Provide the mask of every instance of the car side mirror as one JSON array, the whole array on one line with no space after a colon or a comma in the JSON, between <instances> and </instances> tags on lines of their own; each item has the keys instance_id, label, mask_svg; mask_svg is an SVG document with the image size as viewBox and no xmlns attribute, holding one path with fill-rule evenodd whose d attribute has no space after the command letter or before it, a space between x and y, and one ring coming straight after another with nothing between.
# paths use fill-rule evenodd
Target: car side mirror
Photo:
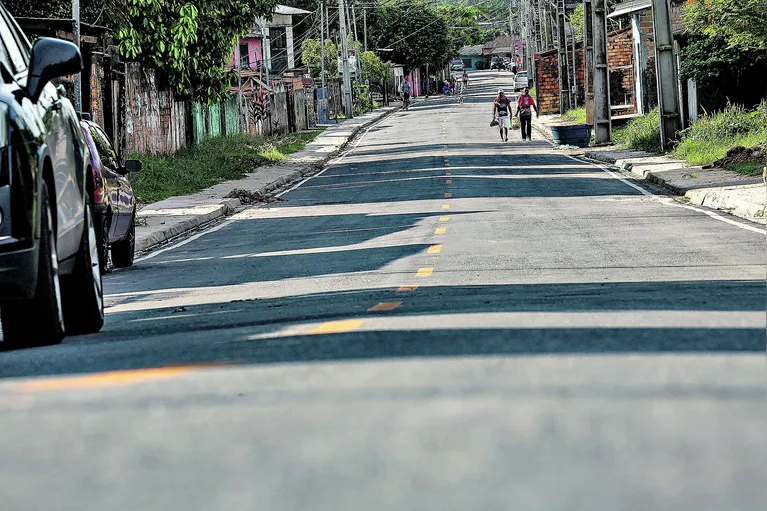
<instances>
[{"instance_id":1,"label":"car side mirror","mask_svg":"<svg viewBox=\"0 0 767 511\"><path fill-rule=\"evenodd\" d=\"M139 160L126 160L124 165L125 173L129 173L140 172L142 169L142 162Z\"/></svg>"},{"instance_id":2,"label":"car side mirror","mask_svg":"<svg viewBox=\"0 0 767 511\"><path fill-rule=\"evenodd\" d=\"M29 96L34 104L38 101L46 84L55 78L61 77L78 73L83 69L82 59L79 49L73 43L55 38L41 37L35 43L31 51L27 89Z\"/></svg>"}]
</instances>

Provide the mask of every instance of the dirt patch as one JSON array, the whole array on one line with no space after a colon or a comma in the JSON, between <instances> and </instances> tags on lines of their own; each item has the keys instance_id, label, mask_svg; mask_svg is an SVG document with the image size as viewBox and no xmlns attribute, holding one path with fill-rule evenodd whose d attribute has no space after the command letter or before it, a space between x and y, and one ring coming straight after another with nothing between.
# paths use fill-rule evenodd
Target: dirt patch
<instances>
[{"instance_id":1,"label":"dirt patch","mask_svg":"<svg viewBox=\"0 0 767 511\"><path fill-rule=\"evenodd\" d=\"M235 189L225 196L225 198L237 198L244 205L259 203L264 203L283 202L286 200L269 194L260 193L262 192L241 189Z\"/></svg>"},{"instance_id":2,"label":"dirt patch","mask_svg":"<svg viewBox=\"0 0 767 511\"><path fill-rule=\"evenodd\" d=\"M724 168L727 168L733 165L752 162L759 162L763 164L767 161L767 143L763 143L749 148L742 146L737 146L729 150L724 158L721 159L714 162L713 166Z\"/></svg>"}]
</instances>

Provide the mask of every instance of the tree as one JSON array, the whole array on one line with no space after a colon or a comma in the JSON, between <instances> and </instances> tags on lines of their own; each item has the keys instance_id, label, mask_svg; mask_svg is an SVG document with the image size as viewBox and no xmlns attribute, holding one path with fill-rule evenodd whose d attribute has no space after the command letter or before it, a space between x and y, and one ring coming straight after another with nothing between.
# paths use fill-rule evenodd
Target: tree
<instances>
[{"instance_id":1,"label":"tree","mask_svg":"<svg viewBox=\"0 0 767 511\"><path fill-rule=\"evenodd\" d=\"M391 63L382 61L382 59L372 51L360 52L361 64L364 77L372 81L383 82L387 80L391 76L392 70Z\"/></svg>"},{"instance_id":2,"label":"tree","mask_svg":"<svg viewBox=\"0 0 767 511\"><path fill-rule=\"evenodd\" d=\"M579 4L574 11L570 14L570 24L574 31L576 40L582 40L584 33L584 4Z\"/></svg>"},{"instance_id":3,"label":"tree","mask_svg":"<svg viewBox=\"0 0 767 511\"><path fill-rule=\"evenodd\" d=\"M389 55L394 62L402 65L406 73L415 68L428 65L438 68L447 64L453 55L454 46L450 38L446 18L438 14L431 3L421 0L417 0L410 4L398 4L380 7L377 13L376 23L372 34L378 48L393 48Z\"/></svg>"},{"instance_id":4,"label":"tree","mask_svg":"<svg viewBox=\"0 0 767 511\"><path fill-rule=\"evenodd\" d=\"M315 80L321 80L322 61L321 56L321 45L319 39L305 39L301 45L300 49L303 63L309 67L311 75ZM335 44L332 40L325 40L325 68L326 78L336 78L339 76L337 70L337 48Z\"/></svg>"},{"instance_id":5,"label":"tree","mask_svg":"<svg viewBox=\"0 0 767 511\"><path fill-rule=\"evenodd\" d=\"M767 13L767 0L689 0L685 8L684 20L687 33L713 38L720 37L728 48L736 48L744 51L767 50L767 23L765 23L765 13Z\"/></svg>"}]
</instances>

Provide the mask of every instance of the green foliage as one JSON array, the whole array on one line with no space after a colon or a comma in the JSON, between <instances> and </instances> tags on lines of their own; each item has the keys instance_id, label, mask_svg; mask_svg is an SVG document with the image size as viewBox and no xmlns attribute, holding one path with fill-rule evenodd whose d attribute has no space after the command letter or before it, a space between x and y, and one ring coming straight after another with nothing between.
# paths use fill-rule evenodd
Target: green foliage
<instances>
[{"instance_id":1,"label":"green foliage","mask_svg":"<svg viewBox=\"0 0 767 511\"><path fill-rule=\"evenodd\" d=\"M377 12L377 22L370 35L378 48L391 48L395 50L386 54L393 62L403 65L406 73L415 68L430 65L436 69L445 66L453 56L454 46L449 33L447 19L437 14L431 2L416 0L409 4L383 5Z\"/></svg>"},{"instance_id":2,"label":"green foliage","mask_svg":"<svg viewBox=\"0 0 767 511\"><path fill-rule=\"evenodd\" d=\"M583 107L576 109L572 109L566 112L561 118L576 124L586 124L586 109Z\"/></svg>"},{"instance_id":3,"label":"green foliage","mask_svg":"<svg viewBox=\"0 0 767 511\"><path fill-rule=\"evenodd\" d=\"M570 18L570 23L575 33L576 40L582 40L584 35L584 4L579 4L577 8L571 13Z\"/></svg>"},{"instance_id":4,"label":"green foliage","mask_svg":"<svg viewBox=\"0 0 767 511\"><path fill-rule=\"evenodd\" d=\"M674 151L674 156L685 160L694 165L708 165L724 157L729 149L741 145L748 148L764 142L767 138L767 130L764 125L767 117L767 103L762 102L761 106L753 111L749 111L738 105L729 105L720 112L706 114L702 116L683 132L681 142Z\"/></svg>"},{"instance_id":5,"label":"green foliage","mask_svg":"<svg viewBox=\"0 0 767 511\"><path fill-rule=\"evenodd\" d=\"M302 60L304 64L309 66L311 75L316 80L321 80L322 64L322 47L319 39L305 39L301 45L300 51L302 56ZM325 74L326 78L338 78L337 59L337 48L335 44L332 40L324 40L325 48Z\"/></svg>"},{"instance_id":6,"label":"green foliage","mask_svg":"<svg viewBox=\"0 0 767 511\"><path fill-rule=\"evenodd\" d=\"M767 49L767 23L765 23L765 14L767 10L767 0L688 0L685 10L684 21L688 33L702 35L708 38L723 38L728 47L746 51Z\"/></svg>"},{"instance_id":7,"label":"green foliage","mask_svg":"<svg viewBox=\"0 0 767 511\"><path fill-rule=\"evenodd\" d=\"M301 149L310 141L315 138L320 131L292 134L277 138L256 137L248 135L232 135L209 138L198 145L168 156L133 155L143 161L142 172L129 175L136 195L147 203L158 201L173 196L192 194L221 182L241 178L265 164L286 159L286 155Z\"/></svg>"},{"instance_id":8,"label":"green foliage","mask_svg":"<svg viewBox=\"0 0 767 511\"><path fill-rule=\"evenodd\" d=\"M356 115L360 115L366 112L368 112L374 109L374 103L370 97L369 86L363 84L359 84L359 95L355 97L354 114Z\"/></svg>"},{"instance_id":9,"label":"green foliage","mask_svg":"<svg viewBox=\"0 0 767 511\"><path fill-rule=\"evenodd\" d=\"M378 55L371 51L369 51L360 53L361 64L364 78L371 81L382 82L388 79L392 73L392 67L391 63L382 61Z\"/></svg>"},{"instance_id":10,"label":"green foliage","mask_svg":"<svg viewBox=\"0 0 767 511\"><path fill-rule=\"evenodd\" d=\"M613 131L613 139L616 144L623 147L635 150L657 153L661 153L660 128L660 122L659 113L657 109L643 116L631 120L625 127Z\"/></svg>"}]
</instances>

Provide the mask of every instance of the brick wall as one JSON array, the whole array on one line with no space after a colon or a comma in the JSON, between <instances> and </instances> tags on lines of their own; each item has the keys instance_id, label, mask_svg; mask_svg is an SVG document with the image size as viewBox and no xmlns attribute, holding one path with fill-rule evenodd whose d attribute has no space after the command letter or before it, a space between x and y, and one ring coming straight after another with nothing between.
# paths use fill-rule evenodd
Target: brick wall
<instances>
[{"instance_id":1,"label":"brick wall","mask_svg":"<svg viewBox=\"0 0 767 511\"><path fill-rule=\"evenodd\" d=\"M617 94L618 90L623 90L631 94L633 90L632 53L632 34L631 27L627 27L608 34L608 62L609 68L615 82L616 93L610 95L619 100L617 104L624 103L625 93ZM544 114L559 113L560 104L559 95L558 55L557 50L550 50L536 55L536 70L537 86L536 93L540 111ZM585 96L584 87L584 51L582 42L577 42L576 47L576 74L578 89L577 100L578 106L583 106ZM572 46L567 54L572 68Z\"/></svg>"}]
</instances>

